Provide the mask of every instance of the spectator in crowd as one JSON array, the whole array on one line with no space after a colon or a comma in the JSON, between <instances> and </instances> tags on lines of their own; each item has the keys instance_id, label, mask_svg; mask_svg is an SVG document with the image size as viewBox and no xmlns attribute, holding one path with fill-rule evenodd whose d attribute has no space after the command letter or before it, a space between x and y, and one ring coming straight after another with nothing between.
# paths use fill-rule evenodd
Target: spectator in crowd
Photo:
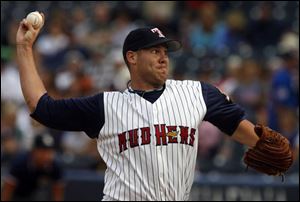
<instances>
[{"instance_id":1,"label":"spectator in crowd","mask_svg":"<svg viewBox=\"0 0 300 202\"><path fill-rule=\"evenodd\" d=\"M206 50L211 50L216 48L220 43L225 31L224 23L219 20L218 17L218 8L215 3L210 3L198 10L198 15L199 19L197 21L189 34L189 45L194 52Z\"/></svg>"},{"instance_id":2,"label":"spectator in crowd","mask_svg":"<svg viewBox=\"0 0 300 202\"><path fill-rule=\"evenodd\" d=\"M219 37L221 37L220 42L217 46L217 51L227 51L230 53L239 53L239 49L240 49L242 45L246 43L246 37L245 39L246 33L246 19L242 11L240 10L230 10L227 14L226 12L225 20L224 33Z\"/></svg>"},{"instance_id":3,"label":"spectator in crowd","mask_svg":"<svg viewBox=\"0 0 300 202\"><path fill-rule=\"evenodd\" d=\"M104 2L103 1L99 2L94 2L93 8L92 9L91 18L89 26L90 31L89 32L82 40L83 43L87 46L91 48L104 47L102 48L109 49L110 47L112 31L111 33L111 27L112 13L111 6L108 2Z\"/></svg>"},{"instance_id":4,"label":"spectator in crowd","mask_svg":"<svg viewBox=\"0 0 300 202\"><path fill-rule=\"evenodd\" d=\"M199 137L198 153L197 162L197 169L201 172L206 172L214 169L215 167L213 160L216 156L217 156L220 145L223 140L223 134L217 127L210 123L211 122L204 121L199 127L199 133L198 131ZM209 134L211 135L206 135Z\"/></svg>"},{"instance_id":5,"label":"spectator in crowd","mask_svg":"<svg viewBox=\"0 0 300 202\"><path fill-rule=\"evenodd\" d=\"M260 78L261 76L261 71L262 69L255 60L251 59L247 59L243 61L237 77L238 81L238 84L232 94L232 98L242 106L246 111L249 119L255 122L257 121L255 117L256 111L260 105L261 102L264 97L264 90L263 85Z\"/></svg>"},{"instance_id":6,"label":"spectator in crowd","mask_svg":"<svg viewBox=\"0 0 300 202\"><path fill-rule=\"evenodd\" d=\"M10 61L5 60L1 60L1 100L5 100L9 102L12 102L20 104L23 103L23 99L24 100L21 96L22 94L20 82L18 78L19 76L16 63L14 59Z\"/></svg>"},{"instance_id":7,"label":"spectator in crowd","mask_svg":"<svg viewBox=\"0 0 300 202\"><path fill-rule=\"evenodd\" d=\"M18 109L17 105L12 102L1 102L1 164L8 164L13 158L21 149L21 145L23 134L20 128L16 123Z\"/></svg>"},{"instance_id":8,"label":"spectator in crowd","mask_svg":"<svg viewBox=\"0 0 300 202\"><path fill-rule=\"evenodd\" d=\"M287 28L285 24L281 21L274 19L272 14L273 8L272 2L269 2L265 1L263 2L259 2L257 6L254 8L256 8L258 12L256 12L257 14L253 16L249 23L247 27L247 39L251 46L255 51L256 56L258 57L265 56L262 54L267 46L276 46L277 42L279 41L281 36Z\"/></svg>"},{"instance_id":9,"label":"spectator in crowd","mask_svg":"<svg viewBox=\"0 0 300 202\"><path fill-rule=\"evenodd\" d=\"M299 108L299 55L298 57L299 51L295 49L283 49L279 50L282 61L282 65L278 69L274 70L271 80L271 91L269 107L269 124L271 128L278 131L283 132L284 128L280 128L280 124L278 118L283 117L290 116L287 114L293 114L297 117L296 113Z\"/></svg>"},{"instance_id":10,"label":"spectator in crowd","mask_svg":"<svg viewBox=\"0 0 300 202\"><path fill-rule=\"evenodd\" d=\"M59 162L55 159L54 140L51 135L45 134L41 134L36 136L34 142L32 151L19 154L12 162L9 172L4 181L1 197L1 201L29 200L27 201L46 200L62 201L64 192L63 177L62 168ZM49 185L52 185L52 198L47 198L46 192L45 192Z\"/></svg>"}]
</instances>

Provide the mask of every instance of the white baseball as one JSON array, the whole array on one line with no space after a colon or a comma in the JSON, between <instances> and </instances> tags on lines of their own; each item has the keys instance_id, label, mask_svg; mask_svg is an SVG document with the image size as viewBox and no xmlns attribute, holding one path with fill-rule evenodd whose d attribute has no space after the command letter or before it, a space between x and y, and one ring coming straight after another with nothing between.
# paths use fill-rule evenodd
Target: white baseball
<instances>
[{"instance_id":1,"label":"white baseball","mask_svg":"<svg viewBox=\"0 0 300 202\"><path fill-rule=\"evenodd\" d=\"M42 24L43 23L43 19L41 15L38 11L34 11L34 12L29 13L26 18L27 21L32 25L34 29L38 29Z\"/></svg>"}]
</instances>

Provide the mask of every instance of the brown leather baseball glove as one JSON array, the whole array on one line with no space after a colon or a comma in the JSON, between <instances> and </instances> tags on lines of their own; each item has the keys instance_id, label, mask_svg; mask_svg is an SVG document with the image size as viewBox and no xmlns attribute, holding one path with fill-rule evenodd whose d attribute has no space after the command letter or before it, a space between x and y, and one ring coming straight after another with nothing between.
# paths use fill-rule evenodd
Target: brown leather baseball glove
<instances>
[{"instance_id":1,"label":"brown leather baseball glove","mask_svg":"<svg viewBox=\"0 0 300 202\"><path fill-rule=\"evenodd\" d=\"M248 149L244 156L244 163L248 166L260 172L270 175L283 175L289 169L293 162L293 158L291 149L289 141L283 136L279 133L267 127L260 124L257 124L254 129L256 133L260 138L256 144L254 148Z\"/></svg>"}]
</instances>

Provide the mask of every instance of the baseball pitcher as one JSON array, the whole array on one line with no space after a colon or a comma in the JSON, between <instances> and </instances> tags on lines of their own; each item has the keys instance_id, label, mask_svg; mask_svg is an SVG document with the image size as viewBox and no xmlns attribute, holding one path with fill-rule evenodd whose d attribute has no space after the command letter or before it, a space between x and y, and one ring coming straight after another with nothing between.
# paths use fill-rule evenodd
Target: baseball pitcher
<instances>
[{"instance_id":1,"label":"baseball pitcher","mask_svg":"<svg viewBox=\"0 0 300 202\"><path fill-rule=\"evenodd\" d=\"M84 131L88 136L97 140L97 147L100 155L107 165L107 169L105 173L104 200L110 201L115 200L170 200L188 200L193 182L198 143L198 125L203 121L209 121L233 139L250 147L244 159L248 166L270 175L281 175L292 165L292 156L289 143L282 135L262 125L255 125L245 119L244 110L232 101L215 87L207 83L196 81L184 81L168 80L169 62L168 52L179 50L181 46L179 41L169 39L156 27L139 28L130 32L124 41L123 50L124 59L129 69L131 77L128 87L124 92L102 92L88 97L54 100L48 93L37 72L32 53L32 47L42 27L34 29L30 23L24 18L20 23L16 38L17 45L17 56L23 95L34 119L49 127L61 130Z\"/></svg>"}]
</instances>

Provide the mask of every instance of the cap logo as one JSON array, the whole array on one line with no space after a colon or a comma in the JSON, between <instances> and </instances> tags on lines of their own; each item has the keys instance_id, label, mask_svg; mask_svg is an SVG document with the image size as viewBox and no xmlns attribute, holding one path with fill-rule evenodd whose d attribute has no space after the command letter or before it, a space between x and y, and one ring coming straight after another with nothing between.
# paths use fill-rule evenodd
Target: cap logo
<instances>
[{"instance_id":1,"label":"cap logo","mask_svg":"<svg viewBox=\"0 0 300 202\"><path fill-rule=\"evenodd\" d=\"M158 28L154 28L150 30L154 33L156 33L160 36L158 37L165 38L165 37L162 33Z\"/></svg>"}]
</instances>

